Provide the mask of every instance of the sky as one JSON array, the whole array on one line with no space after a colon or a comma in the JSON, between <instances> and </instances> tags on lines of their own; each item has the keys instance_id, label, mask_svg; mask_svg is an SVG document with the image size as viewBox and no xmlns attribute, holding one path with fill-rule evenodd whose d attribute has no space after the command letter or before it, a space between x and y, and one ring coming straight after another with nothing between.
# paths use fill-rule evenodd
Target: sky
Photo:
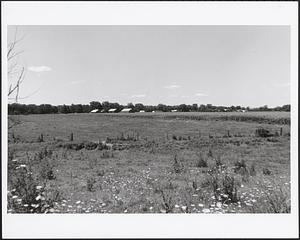
<instances>
[{"instance_id":1,"label":"sky","mask_svg":"<svg viewBox=\"0 0 300 240\"><path fill-rule=\"evenodd\" d=\"M150 26L50 26L17 26L17 38L23 39L17 44L17 50L22 52L16 61L26 67L26 75L20 89L19 102L27 104L87 104L91 101L102 101L116 102L123 104L132 103L177 105L182 103L189 104L209 104L227 106L236 105L255 107L266 105L272 107L290 104L290 28L286 26L168 26L161 25ZM12 40L15 34L16 26L8 26L8 43Z\"/></svg>"}]
</instances>

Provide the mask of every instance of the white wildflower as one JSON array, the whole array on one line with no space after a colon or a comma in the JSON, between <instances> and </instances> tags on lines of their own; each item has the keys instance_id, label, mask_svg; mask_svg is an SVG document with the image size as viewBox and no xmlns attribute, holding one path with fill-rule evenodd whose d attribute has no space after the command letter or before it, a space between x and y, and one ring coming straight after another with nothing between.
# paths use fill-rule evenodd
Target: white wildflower
<instances>
[{"instance_id":1,"label":"white wildflower","mask_svg":"<svg viewBox=\"0 0 300 240\"><path fill-rule=\"evenodd\" d=\"M205 213L210 213L210 209L203 209L202 212Z\"/></svg>"}]
</instances>

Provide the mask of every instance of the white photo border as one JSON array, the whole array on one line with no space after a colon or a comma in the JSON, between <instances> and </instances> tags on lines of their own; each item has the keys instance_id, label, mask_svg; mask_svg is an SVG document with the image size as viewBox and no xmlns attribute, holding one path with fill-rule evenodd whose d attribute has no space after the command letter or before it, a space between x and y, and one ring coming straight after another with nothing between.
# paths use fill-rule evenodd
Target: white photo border
<instances>
[{"instance_id":1,"label":"white photo border","mask_svg":"<svg viewBox=\"0 0 300 240\"><path fill-rule=\"evenodd\" d=\"M2 110L2 229L4 238L122 238L133 237L154 238L158 237L213 238L254 238L259 237L278 238L282 237L295 238L299 237L298 219L299 215L298 202L298 7L297 2L182 2L65 2L24 2L2 2L1 12L2 18ZM7 214L6 201L7 167L7 91L6 60L7 32L7 25L289 25L291 32L291 179L292 210L290 214L227 214L223 215L197 214L60 214L35 215L31 214Z\"/></svg>"}]
</instances>

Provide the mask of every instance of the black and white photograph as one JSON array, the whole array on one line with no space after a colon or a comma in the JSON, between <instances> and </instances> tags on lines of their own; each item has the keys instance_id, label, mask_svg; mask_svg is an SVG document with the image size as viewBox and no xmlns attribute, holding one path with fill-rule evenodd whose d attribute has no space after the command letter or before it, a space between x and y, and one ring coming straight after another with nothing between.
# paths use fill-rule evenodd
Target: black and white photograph
<instances>
[{"instance_id":1,"label":"black and white photograph","mask_svg":"<svg viewBox=\"0 0 300 240\"><path fill-rule=\"evenodd\" d=\"M40 215L44 219L67 219L73 216L89 225L89 216L104 222L106 218L120 217L115 221L122 225L128 216L134 216L135 222L148 216L154 221L162 216L197 223L193 234L170 232L169 236L202 236L200 231L212 215L220 225L229 216L239 223L238 216L251 217L263 216L294 220L298 213L297 194L297 158L298 144L296 135L298 131L297 108L297 67L295 57L298 33L293 24L270 24L221 23L221 17L213 24L208 22L198 23L146 23L125 23L121 14L117 22L107 24L102 20L91 22L68 22L68 2L63 7L57 2L58 15L66 15L60 22L51 20L56 14L45 7L50 19L48 23L7 21L2 46L2 97L5 102L2 107L2 149L6 149L2 155L2 172L6 179L2 185L2 213L8 218L26 217L38 221ZM18 14L12 10L18 6L4 4L11 20ZM83 232L79 235L67 233L74 237L97 237L101 235ZM290 2L279 6L298 11L297 5ZM147 16L147 6L137 3L142 10ZM20 11L26 19L26 7ZM91 9L94 3L87 3L87 9ZM118 227L110 226L112 231L118 231ZM31 2L33 17L35 4ZM96 9L102 9L100 2ZM127 8L122 5L120 12ZM232 236L227 234L216 237ZM156 3L161 12L160 3ZM71 14L70 19L77 18Z\"/></svg>"}]
</instances>

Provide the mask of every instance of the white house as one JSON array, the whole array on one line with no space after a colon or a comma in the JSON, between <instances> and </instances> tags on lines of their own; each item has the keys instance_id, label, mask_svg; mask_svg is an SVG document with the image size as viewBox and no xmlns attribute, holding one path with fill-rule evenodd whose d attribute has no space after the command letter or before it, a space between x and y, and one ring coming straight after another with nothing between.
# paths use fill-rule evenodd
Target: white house
<instances>
[{"instance_id":1,"label":"white house","mask_svg":"<svg viewBox=\"0 0 300 240\"><path fill-rule=\"evenodd\" d=\"M93 109L93 110L89 112L91 113L95 113L99 112L99 109Z\"/></svg>"},{"instance_id":2,"label":"white house","mask_svg":"<svg viewBox=\"0 0 300 240\"><path fill-rule=\"evenodd\" d=\"M123 113L128 113L132 111L132 108L125 108L120 111Z\"/></svg>"},{"instance_id":3,"label":"white house","mask_svg":"<svg viewBox=\"0 0 300 240\"><path fill-rule=\"evenodd\" d=\"M109 113L113 113L118 109L113 108L111 109L109 109L108 111Z\"/></svg>"},{"instance_id":4,"label":"white house","mask_svg":"<svg viewBox=\"0 0 300 240\"><path fill-rule=\"evenodd\" d=\"M145 110L141 110L138 112L143 113L145 112Z\"/></svg>"},{"instance_id":5,"label":"white house","mask_svg":"<svg viewBox=\"0 0 300 240\"><path fill-rule=\"evenodd\" d=\"M171 110L171 112L177 112L176 108L175 110Z\"/></svg>"}]
</instances>

